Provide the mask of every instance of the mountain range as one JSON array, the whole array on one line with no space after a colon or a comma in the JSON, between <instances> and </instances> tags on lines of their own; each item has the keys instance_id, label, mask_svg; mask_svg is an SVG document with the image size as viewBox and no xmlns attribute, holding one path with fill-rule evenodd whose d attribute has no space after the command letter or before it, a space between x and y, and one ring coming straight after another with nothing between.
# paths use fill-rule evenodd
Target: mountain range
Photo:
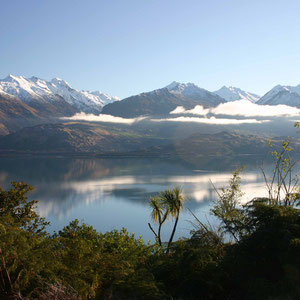
<instances>
[{"instance_id":1,"label":"mountain range","mask_svg":"<svg viewBox=\"0 0 300 300\"><path fill-rule=\"evenodd\" d=\"M36 77L26 78L22 76L16 76L10 75L0 81L0 136L20 128L48 122L58 118L71 116L77 113L83 112L87 113L98 114L102 111L103 106L114 101L119 101L119 97L113 97L98 91L88 92L90 91L80 91L75 89L67 82L59 78L55 78L50 81L46 81Z\"/></svg>"},{"instance_id":2,"label":"mountain range","mask_svg":"<svg viewBox=\"0 0 300 300\"><path fill-rule=\"evenodd\" d=\"M22 76L9 75L4 79L0 80L0 133L6 132L3 126L13 127L10 123L11 120L19 119L35 121L43 119L57 118L71 116L81 112L95 114L103 113L121 117L135 117L143 115L164 115L168 114L178 106L182 106L187 109L191 109L197 105L201 105L205 108L218 106L218 105L229 101L246 100L259 104L266 105L274 105L283 104L291 106L300 107L300 85L295 87L278 85L261 97L253 93L248 92L236 87L228 87L224 86L217 91L211 92L192 83L180 83L175 81L165 87L125 98L121 102L118 97L113 97L99 91L87 91L74 89L69 83L62 79L57 78L47 81L36 77L26 78Z\"/></svg>"},{"instance_id":3,"label":"mountain range","mask_svg":"<svg viewBox=\"0 0 300 300\"><path fill-rule=\"evenodd\" d=\"M295 87L278 85L272 89L261 98L257 95L234 87L224 87L212 93L192 83L184 83L174 82L162 88L132 96L121 100L98 91L82 91L75 89L67 82L58 78L47 81L36 77L26 78L22 76L10 75L0 81L0 121L1 151L26 150L31 151L40 149L41 151L76 152L87 152L91 151L110 152L138 151L151 147L151 145L160 145L165 143L171 133L177 132L178 137L187 137L197 132L207 133L209 125L204 125L187 124L185 127L181 124L162 124L158 127L146 119L130 131L127 125L122 126L118 124L113 125L95 124L80 122L66 123L61 117L70 117L77 113L97 114L101 113L117 117L130 118L146 115L156 118L160 116L165 117L178 106L191 109L198 105L209 108L231 101L245 100L264 105L272 105L283 104L300 107L300 85ZM183 134L178 133L182 128L185 128ZM255 124L247 127L255 128ZM167 153L169 148L164 148Z\"/></svg>"},{"instance_id":4,"label":"mountain range","mask_svg":"<svg viewBox=\"0 0 300 300\"><path fill-rule=\"evenodd\" d=\"M46 81L36 77L26 78L22 76L16 76L10 75L0 81L0 94L15 96L29 106L34 108L47 105L54 106L58 103L64 102L66 108L71 107L74 111L90 113L100 113L104 105L105 105L111 102L119 100L119 98L110 96L99 91L95 91L91 92L87 91L80 91L75 89L67 82L59 78L55 78L50 81Z\"/></svg>"},{"instance_id":5,"label":"mountain range","mask_svg":"<svg viewBox=\"0 0 300 300\"><path fill-rule=\"evenodd\" d=\"M58 78L47 81L34 77L28 78L10 75L4 79L0 81L0 153L18 153L77 154L110 155L157 156L182 157L186 160L196 155L203 157L207 154L216 155L259 154L263 152L268 138L267 133L272 124L264 124L263 134L257 135L259 129L255 124L234 129L227 126L229 133L219 132L225 129L221 126L213 126L202 124L185 124L152 122L150 117L133 126L109 123L97 123L81 121L68 121L61 118L72 116L77 113L96 114L101 113L117 117L130 118L147 115L156 118L160 116L165 117L178 106L191 109L198 105L208 109L230 101L246 100L254 103L271 105L284 104L300 107L300 85L296 87L284 86L277 86L260 98L258 95L233 87L224 87L212 93L192 83L184 83L174 82L162 88L132 96L121 100L98 91L82 91L75 89L67 82ZM296 148L300 150L300 143L296 142Z\"/></svg>"}]
</instances>

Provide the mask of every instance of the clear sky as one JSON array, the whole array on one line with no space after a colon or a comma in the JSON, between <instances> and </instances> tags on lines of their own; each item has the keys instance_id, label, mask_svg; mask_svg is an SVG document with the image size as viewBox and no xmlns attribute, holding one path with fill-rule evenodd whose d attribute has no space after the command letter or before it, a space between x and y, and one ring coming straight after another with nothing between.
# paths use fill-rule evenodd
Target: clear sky
<instances>
[{"instance_id":1,"label":"clear sky","mask_svg":"<svg viewBox=\"0 0 300 300\"><path fill-rule=\"evenodd\" d=\"M4 78L9 74L40 77L47 80L57 77L63 78L76 89L99 90L122 98L134 94L162 87L174 80L182 82L193 82L209 90L215 90L224 85L232 85L261 95L278 84L300 85L300 0L109 0L0 0L0 78Z\"/></svg>"}]
</instances>

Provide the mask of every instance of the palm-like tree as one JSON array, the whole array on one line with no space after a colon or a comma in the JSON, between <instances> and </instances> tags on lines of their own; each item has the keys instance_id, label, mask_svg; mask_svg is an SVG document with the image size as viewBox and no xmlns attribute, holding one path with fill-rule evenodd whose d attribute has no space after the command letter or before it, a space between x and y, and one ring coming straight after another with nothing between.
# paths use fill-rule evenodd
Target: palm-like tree
<instances>
[{"instance_id":1,"label":"palm-like tree","mask_svg":"<svg viewBox=\"0 0 300 300\"><path fill-rule=\"evenodd\" d=\"M180 214L183 208L184 196L183 198L182 188L177 186L176 186L171 190L169 190L164 193L165 200L168 207L169 214L173 220L174 219L176 220L175 221L171 235L167 246L167 251L165 252L169 253L170 247L173 240L174 236L177 226Z\"/></svg>"},{"instance_id":2,"label":"palm-like tree","mask_svg":"<svg viewBox=\"0 0 300 300\"><path fill-rule=\"evenodd\" d=\"M175 221L173 228L167 247L167 253L169 252L171 244L172 243L177 226L179 218L180 213L183 208L184 199L181 187L176 186L172 189L169 189L162 192L156 197L151 197L149 203L152 208L151 216L154 222L158 224L158 232L156 233L149 222L148 224L150 228L155 235L158 241L159 245L162 245L161 238L161 228L164 222L171 217L171 218L176 220Z\"/></svg>"},{"instance_id":3,"label":"palm-like tree","mask_svg":"<svg viewBox=\"0 0 300 300\"><path fill-rule=\"evenodd\" d=\"M164 203L161 198L160 195L156 197L151 197L150 200L149 204L152 209L151 216L154 222L154 223L158 223L158 232L156 233L152 227L150 223L148 223L148 225L151 230L154 234L160 246L162 245L161 238L161 228L168 216L168 212L167 207L165 207Z\"/></svg>"}]
</instances>

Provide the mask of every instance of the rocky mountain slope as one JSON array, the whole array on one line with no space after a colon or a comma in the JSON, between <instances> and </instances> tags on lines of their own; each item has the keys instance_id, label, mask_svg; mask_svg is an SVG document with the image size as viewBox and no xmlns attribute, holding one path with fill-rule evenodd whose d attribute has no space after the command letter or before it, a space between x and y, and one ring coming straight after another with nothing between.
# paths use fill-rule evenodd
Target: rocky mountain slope
<instances>
[{"instance_id":1,"label":"rocky mountain slope","mask_svg":"<svg viewBox=\"0 0 300 300\"><path fill-rule=\"evenodd\" d=\"M10 96L11 95L0 94L0 135L8 134L12 130L14 130L26 126L31 125L40 120L40 116L37 110L23 102L16 97Z\"/></svg>"}]
</instances>

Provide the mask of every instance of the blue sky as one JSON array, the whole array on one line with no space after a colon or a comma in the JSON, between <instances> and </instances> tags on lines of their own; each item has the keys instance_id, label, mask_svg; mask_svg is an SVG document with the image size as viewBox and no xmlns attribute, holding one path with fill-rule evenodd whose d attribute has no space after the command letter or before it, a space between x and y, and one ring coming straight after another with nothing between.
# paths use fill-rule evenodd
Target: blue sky
<instances>
[{"instance_id":1,"label":"blue sky","mask_svg":"<svg viewBox=\"0 0 300 300\"><path fill-rule=\"evenodd\" d=\"M300 85L300 0L181 0L41 0L0 0L0 78L4 78L9 74L40 77L49 80L54 77L61 77L78 89L99 90L122 98L134 94L165 86L174 80L182 82L193 82L209 90L215 90L224 85L233 85L252 92L263 94L277 84Z\"/></svg>"}]
</instances>

